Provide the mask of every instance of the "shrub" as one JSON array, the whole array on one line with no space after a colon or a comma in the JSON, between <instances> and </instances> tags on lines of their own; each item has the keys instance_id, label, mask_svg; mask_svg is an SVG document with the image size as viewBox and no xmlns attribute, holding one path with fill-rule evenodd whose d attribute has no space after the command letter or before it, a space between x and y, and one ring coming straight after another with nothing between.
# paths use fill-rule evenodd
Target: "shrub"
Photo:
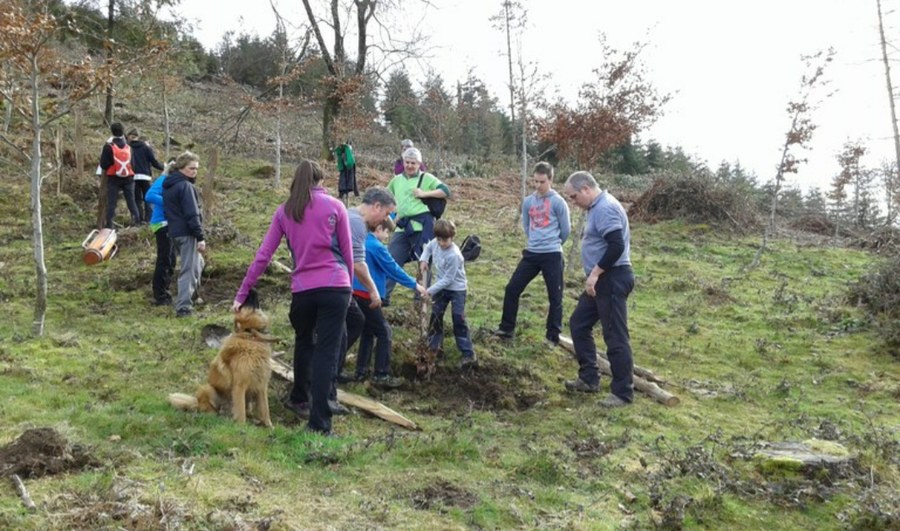
<instances>
[{"instance_id":1,"label":"shrub","mask_svg":"<svg viewBox=\"0 0 900 531\"><path fill-rule=\"evenodd\" d=\"M757 226L757 217L755 212L742 194L736 189L701 178L685 176L660 176L632 205L628 215L633 219L653 223L665 220L678 219L693 223L723 225L741 231L753 229Z\"/></svg>"},{"instance_id":2,"label":"shrub","mask_svg":"<svg viewBox=\"0 0 900 531\"><path fill-rule=\"evenodd\" d=\"M869 316L877 324L876 332L883 341L886 348L894 357L900 357L900 257L895 256L865 276L850 288L850 299L863 306Z\"/></svg>"}]
</instances>

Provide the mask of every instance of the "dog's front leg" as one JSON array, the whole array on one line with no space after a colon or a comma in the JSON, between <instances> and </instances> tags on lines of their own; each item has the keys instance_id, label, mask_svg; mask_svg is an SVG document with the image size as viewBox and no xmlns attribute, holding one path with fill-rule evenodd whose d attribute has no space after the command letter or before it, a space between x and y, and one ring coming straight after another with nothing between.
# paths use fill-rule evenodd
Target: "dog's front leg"
<instances>
[{"instance_id":1,"label":"dog's front leg","mask_svg":"<svg viewBox=\"0 0 900 531\"><path fill-rule=\"evenodd\" d=\"M233 417L235 421L242 423L246 422L246 401L247 385L243 383L234 382L232 389L232 407Z\"/></svg>"},{"instance_id":2,"label":"dog's front leg","mask_svg":"<svg viewBox=\"0 0 900 531\"><path fill-rule=\"evenodd\" d=\"M270 417L267 388L263 386L263 388L256 398L257 405L258 417L266 427L271 428L273 427Z\"/></svg>"}]
</instances>

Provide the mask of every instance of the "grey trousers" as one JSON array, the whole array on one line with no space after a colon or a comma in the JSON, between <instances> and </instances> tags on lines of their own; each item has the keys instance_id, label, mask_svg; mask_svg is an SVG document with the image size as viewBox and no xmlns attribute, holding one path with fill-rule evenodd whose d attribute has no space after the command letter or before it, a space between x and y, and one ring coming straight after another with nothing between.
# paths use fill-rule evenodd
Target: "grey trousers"
<instances>
[{"instance_id":1,"label":"grey trousers","mask_svg":"<svg viewBox=\"0 0 900 531\"><path fill-rule=\"evenodd\" d=\"M175 302L175 308L177 312L192 311L192 297L199 286L202 272L204 267L204 260L197 249L197 239L192 236L180 236L174 238L174 245L180 261L180 268L177 283L177 294Z\"/></svg>"}]
</instances>

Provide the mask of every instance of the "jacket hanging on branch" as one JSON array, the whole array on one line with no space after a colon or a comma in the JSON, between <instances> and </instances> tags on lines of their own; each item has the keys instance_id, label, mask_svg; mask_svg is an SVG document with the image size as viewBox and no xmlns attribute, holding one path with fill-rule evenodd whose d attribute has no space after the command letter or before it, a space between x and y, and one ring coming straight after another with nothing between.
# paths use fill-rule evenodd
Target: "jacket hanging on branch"
<instances>
[{"instance_id":1,"label":"jacket hanging on branch","mask_svg":"<svg viewBox=\"0 0 900 531\"><path fill-rule=\"evenodd\" d=\"M337 168L339 172L338 191L340 196L348 195L351 191L355 196L359 196L356 178L356 165L351 144L348 142L335 148L335 154L337 161Z\"/></svg>"}]
</instances>

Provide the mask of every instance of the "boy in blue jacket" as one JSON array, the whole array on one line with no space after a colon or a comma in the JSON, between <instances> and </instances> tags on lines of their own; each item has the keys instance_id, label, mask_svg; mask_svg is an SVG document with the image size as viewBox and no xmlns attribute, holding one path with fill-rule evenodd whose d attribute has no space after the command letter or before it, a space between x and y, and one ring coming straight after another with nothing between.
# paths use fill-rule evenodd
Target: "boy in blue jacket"
<instances>
[{"instance_id":1,"label":"boy in blue jacket","mask_svg":"<svg viewBox=\"0 0 900 531\"><path fill-rule=\"evenodd\" d=\"M365 316L365 324L360 339L355 377L351 378L356 381L363 381L368 377L369 365L374 345L375 349L374 375L372 381L373 386L384 388L395 388L402 385L403 379L390 376L390 359L392 348L392 330L384 316L381 307L370 308L370 293L355 276L353 282L353 296ZM383 242L387 242L395 228L394 220L387 217L367 234L365 245L366 262L372 279L381 297L385 296L387 279L390 279L423 295L427 293L425 288L419 284L397 264Z\"/></svg>"},{"instance_id":2,"label":"boy in blue jacket","mask_svg":"<svg viewBox=\"0 0 900 531\"><path fill-rule=\"evenodd\" d=\"M176 253L168 234L168 225L163 207L163 185L166 179L167 170L155 180L148 190L144 199L152 208L152 213L149 221L151 229L155 236L157 251L152 286L154 300L153 304L158 306L169 305L173 303L169 288L176 263ZM175 160L170 160L168 164L172 164Z\"/></svg>"}]
</instances>

